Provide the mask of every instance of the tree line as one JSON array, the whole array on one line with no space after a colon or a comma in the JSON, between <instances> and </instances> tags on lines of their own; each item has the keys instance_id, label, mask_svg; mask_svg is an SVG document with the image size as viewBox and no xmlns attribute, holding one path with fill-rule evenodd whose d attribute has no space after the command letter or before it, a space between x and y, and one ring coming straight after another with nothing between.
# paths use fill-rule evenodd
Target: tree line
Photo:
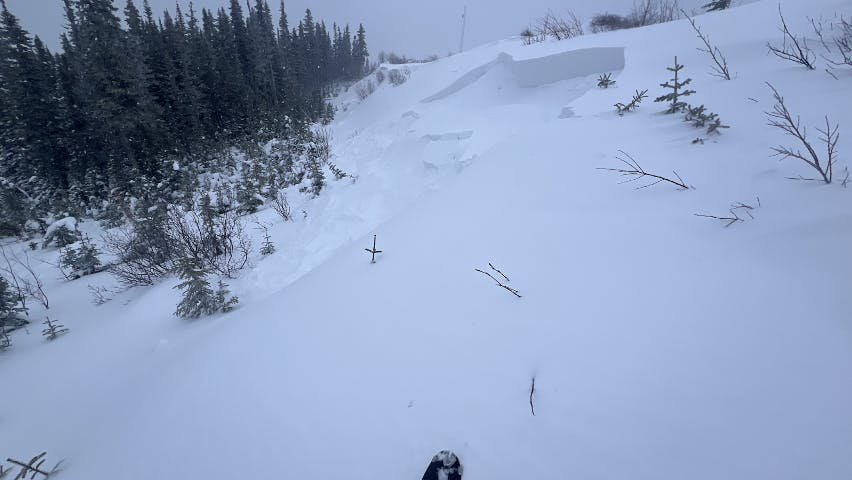
<instances>
[{"instance_id":1,"label":"tree line","mask_svg":"<svg viewBox=\"0 0 852 480\"><path fill-rule=\"evenodd\" d=\"M30 34L0 0L0 231L0 235L17 233L34 212L82 212L109 199L173 176L178 161L250 139L257 141L285 137L313 122L330 119L335 114L327 99L331 88L339 82L361 78L369 62L364 25L356 31L315 21L310 11L291 29L283 4L277 23L266 0L254 0L243 8L239 0L230 0L229 8L182 11L179 5L157 17L146 0L139 9L133 0L126 0L121 21L112 0L63 0L67 27L61 38L61 52L53 55L41 39Z\"/></svg>"}]
</instances>

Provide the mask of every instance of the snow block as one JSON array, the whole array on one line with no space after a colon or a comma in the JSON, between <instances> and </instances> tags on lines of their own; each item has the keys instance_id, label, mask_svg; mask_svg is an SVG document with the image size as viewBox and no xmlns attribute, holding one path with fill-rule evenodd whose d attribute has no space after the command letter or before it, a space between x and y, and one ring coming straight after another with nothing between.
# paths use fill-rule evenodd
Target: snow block
<instances>
[{"instance_id":1,"label":"snow block","mask_svg":"<svg viewBox=\"0 0 852 480\"><path fill-rule=\"evenodd\" d=\"M428 103L446 98L473 84L495 68L505 68L512 75L518 86L525 88L539 87L560 81L602 73L622 70L625 66L624 47L596 47L569 51L542 57L523 60L517 60L504 52L499 54L496 59L472 70L439 92L421 101L421 103Z\"/></svg>"}]
</instances>

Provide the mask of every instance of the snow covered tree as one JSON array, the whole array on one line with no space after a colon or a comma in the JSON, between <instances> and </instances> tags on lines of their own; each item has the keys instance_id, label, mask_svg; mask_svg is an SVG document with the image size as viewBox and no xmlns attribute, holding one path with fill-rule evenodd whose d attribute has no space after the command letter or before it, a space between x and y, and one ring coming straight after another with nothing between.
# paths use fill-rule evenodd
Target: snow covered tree
<instances>
[{"instance_id":1,"label":"snow covered tree","mask_svg":"<svg viewBox=\"0 0 852 480\"><path fill-rule=\"evenodd\" d=\"M58 247L65 247L74 243L75 243L81 239L81 234L76 230L69 229L67 225L61 224L46 234L43 240L42 245L43 248L49 246L52 242Z\"/></svg>"},{"instance_id":2,"label":"snow covered tree","mask_svg":"<svg viewBox=\"0 0 852 480\"><path fill-rule=\"evenodd\" d=\"M367 70L368 60L369 55L366 40L366 33L363 24L360 24L352 47L352 60L353 64L352 69L352 74L357 78L359 78L365 74Z\"/></svg>"},{"instance_id":3,"label":"snow covered tree","mask_svg":"<svg viewBox=\"0 0 852 480\"><path fill-rule=\"evenodd\" d=\"M682 81L679 78L679 72L685 67L677 62L677 57L674 58L674 67L667 67L668 71L673 72L674 77L667 82L659 85L665 88L673 90L672 92L656 98L654 102L670 102L669 108L664 113L671 114L682 111L686 108L687 104L681 100L681 97L687 96L696 92L694 90L684 89L685 86L691 83L691 78L687 78Z\"/></svg>"},{"instance_id":4,"label":"snow covered tree","mask_svg":"<svg viewBox=\"0 0 852 480\"><path fill-rule=\"evenodd\" d=\"M238 301L237 297L231 296L226 284L219 280L217 291L213 291L207 278L209 274L202 266L201 260L191 257L184 257L177 262L177 274L183 281L174 288L182 290L182 298L177 307L175 314L182 318L196 318L213 314L218 311L229 312Z\"/></svg>"},{"instance_id":5,"label":"snow covered tree","mask_svg":"<svg viewBox=\"0 0 852 480\"><path fill-rule=\"evenodd\" d=\"M215 296L216 308L226 313L231 311L238 302L238 297L234 296L230 296L230 291L226 288L229 286L219 279L217 290Z\"/></svg>"},{"instance_id":6,"label":"snow covered tree","mask_svg":"<svg viewBox=\"0 0 852 480\"><path fill-rule=\"evenodd\" d=\"M67 247L60 258L60 265L67 278L74 279L78 278L98 272L102 264L98 256L100 253L96 246L84 235L79 248Z\"/></svg>"},{"instance_id":7,"label":"snow covered tree","mask_svg":"<svg viewBox=\"0 0 852 480\"><path fill-rule=\"evenodd\" d=\"M722 10L729 8L731 6L732 0L714 0L702 6L707 12Z\"/></svg>"},{"instance_id":8,"label":"snow covered tree","mask_svg":"<svg viewBox=\"0 0 852 480\"><path fill-rule=\"evenodd\" d=\"M12 289L6 278L0 277L0 325L4 325L4 322L25 311L20 305L19 299L16 293Z\"/></svg>"},{"instance_id":9,"label":"snow covered tree","mask_svg":"<svg viewBox=\"0 0 852 480\"><path fill-rule=\"evenodd\" d=\"M219 308L217 304L217 294L213 291L207 278L208 273L202 267L202 261L193 257L184 257L177 262L177 274L183 281L174 288L182 290L182 298L177 307L175 314L182 318L197 318L215 313Z\"/></svg>"}]
</instances>

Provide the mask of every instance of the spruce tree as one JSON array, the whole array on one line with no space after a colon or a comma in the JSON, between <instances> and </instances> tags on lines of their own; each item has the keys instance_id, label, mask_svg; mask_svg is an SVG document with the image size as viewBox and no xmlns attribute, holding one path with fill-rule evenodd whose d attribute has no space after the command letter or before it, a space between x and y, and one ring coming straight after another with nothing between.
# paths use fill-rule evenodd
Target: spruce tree
<instances>
[{"instance_id":1,"label":"spruce tree","mask_svg":"<svg viewBox=\"0 0 852 480\"><path fill-rule=\"evenodd\" d=\"M193 257L184 257L177 262L177 275L183 281L173 288L182 290L182 300L178 303L175 315L184 318L197 318L215 313L219 308L217 300L217 294L213 291L207 278L208 273L203 269L201 260Z\"/></svg>"},{"instance_id":2,"label":"spruce tree","mask_svg":"<svg viewBox=\"0 0 852 480\"><path fill-rule=\"evenodd\" d=\"M353 60L352 75L356 78L361 78L366 72L368 64L368 59L369 55L366 40L366 33L363 24L360 24L352 48L352 62Z\"/></svg>"},{"instance_id":3,"label":"spruce tree","mask_svg":"<svg viewBox=\"0 0 852 480\"><path fill-rule=\"evenodd\" d=\"M0 276L0 325L2 325L4 321L11 319L20 313L24 313L26 311L19 306L19 298L13 291L8 281L4 278Z\"/></svg>"},{"instance_id":4,"label":"spruce tree","mask_svg":"<svg viewBox=\"0 0 852 480\"><path fill-rule=\"evenodd\" d=\"M215 303L217 310L220 310L226 313L231 311L238 302L238 297L234 296L230 296L230 292L227 285L220 279L218 283L218 287L215 296Z\"/></svg>"},{"instance_id":5,"label":"spruce tree","mask_svg":"<svg viewBox=\"0 0 852 480\"><path fill-rule=\"evenodd\" d=\"M696 91L682 88L691 83L691 77L681 81L678 74L685 67L677 62L677 57L674 58L674 67L667 67L668 71L673 72L674 77L667 82L659 85L672 90L672 92L656 98L654 102L670 102L669 108L664 113L671 114L676 113L684 110L687 106L686 102L681 101L679 98L690 95Z\"/></svg>"}]
</instances>

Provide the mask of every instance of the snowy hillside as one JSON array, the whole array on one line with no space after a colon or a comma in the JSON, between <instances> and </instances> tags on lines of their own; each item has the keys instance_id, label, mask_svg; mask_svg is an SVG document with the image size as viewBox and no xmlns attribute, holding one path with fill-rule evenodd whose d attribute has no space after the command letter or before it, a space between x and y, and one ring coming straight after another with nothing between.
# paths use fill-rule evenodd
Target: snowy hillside
<instances>
[{"instance_id":1,"label":"snowy hillside","mask_svg":"<svg viewBox=\"0 0 852 480\"><path fill-rule=\"evenodd\" d=\"M94 306L86 284L111 287L116 282L105 272L68 283L48 264L37 262L51 294L51 313L72 331L54 342L43 343L36 325L13 334L14 348L0 355L0 456L24 459L47 450L49 464L64 459L61 480L169 478L419 479L432 454L452 448L464 463L466 480L526 479L852 479L852 190L842 187L843 167L852 165L852 67L827 75L822 58L814 72L767 54L766 42L781 43L776 1L762 1L696 19L729 59L731 82L709 76L710 61L687 21L525 46L512 38L410 69L410 79L396 88L386 81L362 101L355 86L337 98L339 113L331 127L334 164L355 177L334 182L317 200L291 192L295 220L284 224L270 208L259 212L278 248L230 284L242 302L233 312L188 323L174 317L177 279L120 293L103 305ZM796 144L765 120L774 103L769 80L815 139L826 114L841 127L834 184L786 179L815 172L799 160L770 158L772 146ZM654 103L676 55L696 93L685 100L718 113L731 128L710 136ZM792 30L813 36L807 17L852 16L852 1L781 2ZM674 170L692 188L684 191L663 183L643 189L602 168L618 167L622 149L649 171L668 176ZM489 270L489 261L510 279L520 299L473 269ZM647 88L650 98L620 118L612 106ZM725 216L737 201L753 207L734 225L694 214ZM33 252L34 259L56 263L57 250ZM598 74L612 72L615 86L597 88ZM370 264L373 234L382 253Z\"/></svg>"}]
</instances>

